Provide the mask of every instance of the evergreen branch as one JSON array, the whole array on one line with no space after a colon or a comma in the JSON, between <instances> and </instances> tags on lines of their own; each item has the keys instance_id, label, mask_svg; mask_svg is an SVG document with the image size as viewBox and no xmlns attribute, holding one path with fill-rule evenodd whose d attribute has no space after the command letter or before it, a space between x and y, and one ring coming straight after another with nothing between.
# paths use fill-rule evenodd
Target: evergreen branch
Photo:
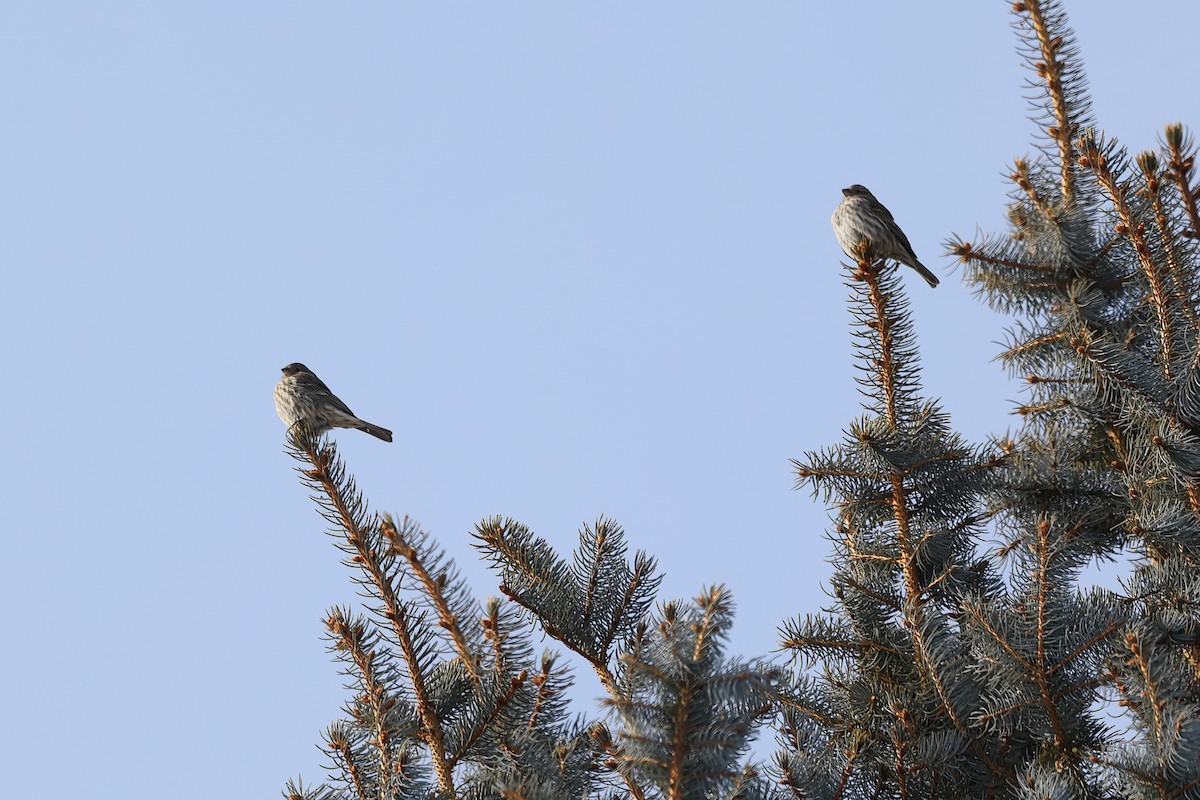
<instances>
[{"instance_id":1,"label":"evergreen branch","mask_svg":"<svg viewBox=\"0 0 1200 800\"><path fill-rule=\"evenodd\" d=\"M419 715L422 722L421 737L429 747L440 789L453 797L455 792L452 772L446 758L444 743L444 732L425 684L425 677L420 670L415 642L411 632L406 608L395 601L395 597L385 600L388 610L385 616L391 621L404 655Z\"/></svg>"},{"instance_id":2,"label":"evergreen branch","mask_svg":"<svg viewBox=\"0 0 1200 800\"><path fill-rule=\"evenodd\" d=\"M661 579L653 576L655 561L639 551L631 568L624 558L624 542L621 530L602 518L594 531L586 526L581 532L581 547L576 551L574 575L548 544L517 523L496 518L476 525L477 547L502 569L501 591L523 609L531 613L547 633L590 663L613 700L620 700L622 694L610 667L613 643L622 632L629 633L636 626ZM592 603L592 624L584 624L582 610L586 601ZM604 628L596 630L602 620Z\"/></svg>"},{"instance_id":3,"label":"evergreen branch","mask_svg":"<svg viewBox=\"0 0 1200 800\"><path fill-rule=\"evenodd\" d=\"M912 544L911 537L907 489L900 474L893 474L890 478L892 490L892 508L897 527L896 534L900 550L899 563L904 581L908 604L918 607L924 603L924 592L918 576L915 561L915 549Z\"/></svg>"},{"instance_id":4,"label":"evergreen branch","mask_svg":"<svg viewBox=\"0 0 1200 800\"><path fill-rule=\"evenodd\" d=\"M1044 82L1052 105L1054 124L1047 128L1047 132L1058 147L1058 163L1060 171L1060 190L1065 204L1069 206L1073 200L1074 193L1075 163L1073 141L1075 125L1072 119L1064 81L1064 60L1069 54L1069 49L1064 49L1065 39L1063 35L1055 35L1047 18L1056 13L1055 2L1046 2L1044 8L1042 0L1022 0L1013 4L1014 13L1026 13L1034 31L1042 59L1034 63L1035 71Z\"/></svg>"},{"instance_id":5,"label":"evergreen branch","mask_svg":"<svg viewBox=\"0 0 1200 800\"><path fill-rule=\"evenodd\" d=\"M857 653L867 650L875 650L899 657L903 656L900 651L877 642L868 640L851 642L843 640L827 639L816 637L795 636L781 640L781 648L796 650L808 648L825 648L835 650L845 650Z\"/></svg>"},{"instance_id":6,"label":"evergreen branch","mask_svg":"<svg viewBox=\"0 0 1200 800\"><path fill-rule=\"evenodd\" d=\"M813 478L821 479L838 478L868 479L875 477L875 474L857 470L841 469L830 469L811 467L795 459L790 459L797 474L797 488L801 488L803 482Z\"/></svg>"},{"instance_id":7,"label":"evergreen branch","mask_svg":"<svg viewBox=\"0 0 1200 800\"><path fill-rule=\"evenodd\" d=\"M315 787L305 787L301 779L295 782L288 780L282 793L286 800L345 800L346 795L337 791L325 784L321 784Z\"/></svg>"},{"instance_id":8,"label":"evergreen branch","mask_svg":"<svg viewBox=\"0 0 1200 800\"><path fill-rule=\"evenodd\" d=\"M900 470L901 475L907 476L913 473L932 465L945 462L949 462L964 458L969 454L964 450L947 450L947 451L933 455L918 461Z\"/></svg>"},{"instance_id":9,"label":"evergreen branch","mask_svg":"<svg viewBox=\"0 0 1200 800\"><path fill-rule=\"evenodd\" d=\"M635 556L634 567L624 595L613 616L609 627L601 641L602 652L609 653L625 616L634 604L638 590L646 579L653 575L654 561L640 552Z\"/></svg>"},{"instance_id":10,"label":"evergreen branch","mask_svg":"<svg viewBox=\"0 0 1200 800\"><path fill-rule=\"evenodd\" d=\"M1018 158L1014 164L1014 168L1009 177L1027 196L1033 206L1044 219L1054 219L1055 213L1050 203L1036 189L1030 175L1029 164L1026 159Z\"/></svg>"},{"instance_id":11,"label":"evergreen branch","mask_svg":"<svg viewBox=\"0 0 1200 800\"><path fill-rule=\"evenodd\" d=\"M1062 330L1032 338L1006 349L1002 355L1003 359L1010 361L1033 350L1056 344L1069 343L1071 336L1070 332Z\"/></svg>"},{"instance_id":12,"label":"evergreen branch","mask_svg":"<svg viewBox=\"0 0 1200 800\"><path fill-rule=\"evenodd\" d=\"M883 268L883 262L874 265L869 255L867 240L862 240L856 248L855 256L858 267L852 277L866 285L871 305L874 311L873 328L878 338L880 350L876 379L883 392L885 416L890 426L895 429L898 425L897 398L897 367L893 350L894 340L893 318L887 311L887 299L881 291L879 284L879 270Z\"/></svg>"},{"instance_id":13,"label":"evergreen branch","mask_svg":"<svg viewBox=\"0 0 1200 800\"><path fill-rule=\"evenodd\" d=\"M747 764L733 776L733 783L729 792L721 800L752 800L752 798L760 798L760 800L766 800L777 797L773 792L769 794L762 792L759 770L751 764Z\"/></svg>"},{"instance_id":14,"label":"evergreen branch","mask_svg":"<svg viewBox=\"0 0 1200 800\"><path fill-rule=\"evenodd\" d=\"M485 640L491 643L492 669L496 672L511 672L526 667L533 659L533 648L528 639L528 633L521 624L520 611L513 606L508 606L498 597L489 597L484 605L484 615L479 621Z\"/></svg>"},{"instance_id":15,"label":"evergreen branch","mask_svg":"<svg viewBox=\"0 0 1200 800\"><path fill-rule=\"evenodd\" d=\"M722 631L722 620L728 618L732 611L727 590L724 586L719 585L711 587L707 593L702 594L696 598L696 603L703 610L701 621L695 626L696 636L691 660L700 661L703 657L710 639L720 635Z\"/></svg>"},{"instance_id":16,"label":"evergreen branch","mask_svg":"<svg viewBox=\"0 0 1200 800\"><path fill-rule=\"evenodd\" d=\"M925 582L925 588L927 592L930 592L948 581L958 573L961 568L959 565L951 564L947 564L941 571Z\"/></svg>"},{"instance_id":17,"label":"evergreen branch","mask_svg":"<svg viewBox=\"0 0 1200 800\"><path fill-rule=\"evenodd\" d=\"M985 264L991 266L1000 266L1031 271L1049 275L1055 274L1059 271L1054 267L1037 264L1033 264L995 257L976 250L970 242L955 242L951 247L951 253L959 257L964 263L972 263Z\"/></svg>"},{"instance_id":18,"label":"evergreen branch","mask_svg":"<svg viewBox=\"0 0 1200 800\"><path fill-rule=\"evenodd\" d=\"M1094 689L1109 682L1108 679L1102 676L1091 676L1059 689L1055 690L1052 695L1053 699L1057 702L1085 689Z\"/></svg>"},{"instance_id":19,"label":"evergreen branch","mask_svg":"<svg viewBox=\"0 0 1200 800\"><path fill-rule=\"evenodd\" d=\"M605 764L607 768L611 769L621 777L634 800L645 800L645 792L630 773L629 762L613 740L610 732L606 726L598 723L591 728L589 732L593 739L609 757Z\"/></svg>"},{"instance_id":20,"label":"evergreen branch","mask_svg":"<svg viewBox=\"0 0 1200 800\"><path fill-rule=\"evenodd\" d=\"M1035 577L1037 589L1036 647L1035 666L1031 676L1034 680L1040 694L1054 733L1056 746L1062 747L1066 739L1065 734L1049 684L1048 674L1045 670L1046 660L1046 629L1048 613L1049 563L1051 552L1049 542L1050 522L1043 519L1037 525L1037 538L1034 547L1037 560L1037 573Z\"/></svg>"},{"instance_id":21,"label":"evergreen branch","mask_svg":"<svg viewBox=\"0 0 1200 800\"><path fill-rule=\"evenodd\" d=\"M505 571L500 590L531 613L552 635L592 662L600 661L602 657L577 636L570 635L566 627L577 623L582 614L574 604L576 593L566 566L545 541L534 537L528 529L513 521L496 518L476 524L476 535L488 557Z\"/></svg>"},{"instance_id":22,"label":"evergreen branch","mask_svg":"<svg viewBox=\"0 0 1200 800\"><path fill-rule=\"evenodd\" d=\"M612 673L609 669L607 663L596 655L582 648L565 635L553 622L538 616L541 625L550 636L582 657L591 664L602 684L614 699L620 697L620 690ZM535 616L538 615L538 609L526 601L518 594L505 584L501 584L499 588L508 598Z\"/></svg>"},{"instance_id":23,"label":"evergreen branch","mask_svg":"<svg viewBox=\"0 0 1200 800\"><path fill-rule=\"evenodd\" d=\"M1185 488L1186 497L1190 508L1194 514L1200 516L1200 487L1194 482L1189 482Z\"/></svg>"},{"instance_id":24,"label":"evergreen branch","mask_svg":"<svg viewBox=\"0 0 1200 800\"><path fill-rule=\"evenodd\" d=\"M480 719L464 739L459 748L452 754L447 757L447 762L451 770L464 757L479 740L488 731L503 712L506 707L523 686L528 677L528 673L523 670L510 679L508 688L496 697L489 712Z\"/></svg>"},{"instance_id":25,"label":"evergreen branch","mask_svg":"<svg viewBox=\"0 0 1200 800\"><path fill-rule=\"evenodd\" d=\"M367 630L361 621L351 624L339 609L334 609L327 617L326 626L334 637L337 649L348 653L352 659L367 702L371 710L370 719L374 732L373 746L378 754L378 778L381 789L387 786L393 773L394 739L398 732L389 723L391 712L396 702L389 694L377 667L374 651L368 651L369 643Z\"/></svg>"},{"instance_id":26,"label":"evergreen branch","mask_svg":"<svg viewBox=\"0 0 1200 800\"><path fill-rule=\"evenodd\" d=\"M849 749L847 758L833 795L833 800L841 800L845 791L855 763L861 752L860 749L855 742ZM796 797L800 796L793 785L793 791L796 792Z\"/></svg>"},{"instance_id":27,"label":"evergreen branch","mask_svg":"<svg viewBox=\"0 0 1200 800\"><path fill-rule=\"evenodd\" d=\"M693 687L686 682L681 686L674 714L675 723L674 736L671 746L673 756L668 772L668 789L667 796L673 800L682 800L685 794L683 763L684 757L688 750L689 727L688 720L692 698ZM698 646L700 637L696 640Z\"/></svg>"},{"instance_id":28,"label":"evergreen branch","mask_svg":"<svg viewBox=\"0 0 1200 800\"><path fill-rule=\"evenodd\" d=\"M841 575L838 580L859 592L874 599L881 604L889 608L898 613L902 612L902 607L896 601L870 589L862 583L847 575ZM885 558L886 561L895 564L896 558ZM868 556L858 556L861 558L868 558Z\"/></svg>"},{"instance_id":29,"label":"evergreen branch","mask_svg":"<svg viewBox=\"0 0 1200 800\"><path fill-rule=\"evenodd\" d=\"M996 630L990 619L982 613L982 609L975 607L973 611L973 617L992 638L995 643L1001 647L1014 661L1022 666L1027 675L1034 671L1030 663L1000 632Z\"/></svg>"},{"instance_id":30,"label":"evergreen branch","mask_svg":"<svg viewBox=\"0 0 1200 800\"><path fill-rule=\"evenodd\" d=\"M1191 188L1191 176L1195 161L1196 149L1191 136L1185 133L1182 124L1176 123L1166 126L1165 137L1169 157L1167 175L1175 184L1180 196L1183 207L1191 225L1190 238L1200 239L1200 211L1197 206L1200 191Z\"/></svg>"},{"instance_id":31,"label":"evergreen branch","mask_svg":"<svg viewBox=\"0 0 1200 800\"><path fill-rule=\"evenodd\" d=\"M410 569L436 610L440 626L449 633L454 648L476 686L481 683L481 666L473 649L469 644L457 617L451 608L445 592L447 573L443 571L435 577L431 574L419 553L389 516L385 516L381 528L383 534L391 544L393 551L407 561Z\"/></svg>"},{"instance_id":32,"label":"evergreen branch","mask_svg":"<svg viewBox=\"0 0 1200 800\"><path fill-rule=\"evenodd\" d=\"M367 781L359 765L344 729L339 726L329 729L327 734L328 746L335 756L335 761L340 767L354 789L356 796L359 800L370 800L371 796L367 787Z\"/></svg>"},{"instance_id":33,"label":"evergreen branch","mask_svg":"<svg viewBox=\"0 0 1200 800\"><path fill-rule=\"evenodd\" d=\"M1064 397L1050 402L1033 405L1020 405L1016 407L1016 413L1022 416L1035 416L1055 412L1072 406L1071 401Z\"/></svg>"},{"instance_id":34,"label":"evergreen branch","mask_svg":"<svg viewBox=\"0 0 1200 800\"><path fill-rule=\"evenodd\" d=\"M536 689L534 701L527 725L528 729L536 729L539 715L552 690L551 677L551 672L555 662L550 658L543 658L542 668L539 674L533 677L531 681Z\"/></svg>"},{"instance_id":35,"label":"evergreen branch","mask_svg":"<svg viewBox=\"0 0 1200 800\"><path fill-rule=\"evenodd\" d=\"M1121 240L1119 236L1109 239L1098 249L1093 257L1088 261L1086 266L1090 270L1095 267L1109 255L1111 251L1117 247ZM1112 281L1100 285L1104 291L1110 291L1120 285L1120 281Z\"/></svg>"},{"instance_id":36,"label":"evergreen branch","mask_svg":"<svg viewBox=\"0 0 1200 800\"><path fill-rule=\"evenodd\" d=\"M909 769L905 764L905 755L908 745L911 726L911 719L906 709L900 706L893 706L891 710L896 720L891 730L894 754L894 768L901 800L907 800L908 796L907 780ZM900 735L903 730L904 736Z\"/></svg>"},{"instance_id":37,"label":"evergreen branch","mask_svg":"<svg viewBox=\"0 0 1200 800\"><path fill-rule=\"evenodd\" d=\"M336 479L343 472L332 443L324 442L318 446L317 440L303 432L289 433L289 441L313 464L313 469L304 474L323 490L331 505L345 534L346 543L356 554L353 560L369 577L376 594L383 603L383 616L389 620L402 650L422 727L419 736L428 745L440 790L453 797L455 793L453 775L446 759L443 730L426 685L416 642L405 605L400 601L379 555L370 545L370 537L353 512Z\"/></svg>"},{"instance_id":38,"label":"evergreen branch","mask_svg":"<svg viewBox=\"0 0 1200 800\"><path fill-rule=\"evenodd\" d=\"M582 613L582 621L586 627L591 623L593 606L600 580L600 574L603 562L607 533L607 526L602 523L596 525L594 540L592 544L593 553L588 563L587 575ZM615 616L614 625L619 618Z\"/></svg>"},{"instance_id":39,"label":"evergreen branch","mask_svg":"<svg viewBox=\"0 0 1200 800\"><path fill-rule=\"evenodd\" d=\"M1162 789L1162 777L1156 776L1123 763L1112 761L1101 756L1093 756L1096 763L1133 775L1140 779L1145 784L1157 788ZM1173 797L1174 793L1169 793L1162 792L1160 796L1166 798Z\"/></svg>"},{"instance_id":40,"label":"evergreen branch","mask_svg":"<svg viewBox=\"0 0 1200 800\"><path fill-rule=\"evenodd\" d=\"M1077 142L1081 153L1079 160L1081 166L1091 170L1117 212L1120 222L1116 227L1116 234L1129 238L1150 287L1150 300L1157 318L1157 328L1163 373L1167 380L1171 380L1175 355L1173 346L1174 338L1169 298L1165 278L1151 251L1144 223L1136 219L1128 199L1131 190L1129 186L1119 181L1113 172L1107 155L1099 145L1093 135L1085 135Z\"/></svg>"},{"instance_id":41,"label":"evergreen branch","mask_svg":"<svg viewBox=\"0 0 1200 800\"><path fill-rule=\"evenodd\" d=\"M665 798L726 797L736 773L735 764L762 716L772 710L768 702L777 694L778 671L753 663L724 660L721 645L733 616L727 590L719 586L707 589L694 603L664 602L653 624L633 641L631 649L619 655L622 695L607 702L623 721L619 759L647 785L654 787Z\"/></svg>"},{"instance_id":42,"label":"evergreen branch","mask_svg":"<svg viewBox=\"0 0 1200 800\"><path fill-rule=\"evenodd\" d=\"M1189 792L1200 786L1200 778L1194 779L1180 786L1173 786L1167 783L1162 775L1154 775L1143 770L1139 770L1125 763L1116 762L1099 756L1093 756L1093 760L1098 764L1109 767L1134 776L1141 780L1143 784L1157 790L1157 796L1169 800L1189 796Z\"/></svg>"},{"instance_id":43,"label":"evergreen branch","mask_svg":"<svg viewBox=\"0 0 1200 800\"><path fill-rule=\"evenodd\" d=\"M897 564L897 557L881 553L862 552L851 536L847 536L844 541L849 555L853 560L881 562L891 564ZM859 585L848 580L847 584L883 602L888 602L898 612L900 608L890 601L885 601L880 595L874 594Z\"/></svg>"},{"instance_id":44,"label":"evergreen branch","mask_svg":"<svg viewBox=\"0 0 1200 800\"><path fill-rule=\"evenodd\" d=\"M849 727L845 721L822 713L812 707L804 705L794 698L784 696L775 698L776 702L781 705L794 710L813 720L829 730L843 730Z\"/></svg>"},{"instance_id":45,"label":"evergreen branch","mask_svg":"<svg viewBox=\"0 0 1200 800\"><path fill-rule=\"evenodd\" d=\"M1194 293L1186 266L1182 261L1177 238L1177 233L1163 201L1160 166L1157 154L1147 151L1139 155L1136 161L1145 183L1144 195L1149 199L1154 220L1161 239L1161 248L1166 261L1166 273L1174 288L1172 294L1173 306L1183 312L1191 329L1195 332L1198 322L1196 312L1192 302ZM1200 359L1200 350L1196 356Z\"/></svg>"},{"instance_id":46,"label":"evergreen branch","mask_svg":"<svg viewBox=\"0 0 1200 800\"><path fill-rule=\"evenodd\" d=\"M1035 374L1031 374L1026 377L1026 382L1032 385L1045 384L1058 384L1072 386L1080 386L1095 383L1094 379L1084 376L1074 376L1063 378L1053 378Z\"/></svg>"},{"instance_id":47,"label":"evergreen branch","mask_svg":"<svg viewBox=\"0 0 1200 800\"><path fill-rule=\"evenodd\" d=\"M1007 706L1002 707L990 712L978 714L975 718L976 722L983 723L999 718L1018 710L1035 704L1039 702L1039 698L1027 698Z\"/></svg>"},{"instance_id":48,"label":"evergreen branch","mask_svg":"<svg viewBox=\"0 0 1200 800\"><path fill-rule=\"evenodd\" d=\"M489 598L481 624L485 636L492 644L493 662L498 665L504 665L506 661L506 656L503 646L504 636L500 615L500 601L495 598Z\"/></svg>"},{"instance_id":49,"label":"evergreen branch","mask_svg":"<svg viewBox=\"0 0 1200 800\"><path fill-rule=\"evenodd\" d=\"M962 734L966 734L968 728L955 709L950 697L951 692L946 683L947 679L940 668L939 660L933 657L926 642L925 630L918 624L922 621L918 619L912 627L911 632L916 651L924 663L925 671L929 677L941 706L956 729Z\"/></svg>"},{"instance_id":50,"label":"evergreen branch","mask_svg":"<svg viewBox=\"0 0 1200 800\"><path fill-rule=\"evenodd\" d=\"M1129 660L1139 673L1142 680L1143 692L1147 695L1148 703L1144 703L1143 707L1148 706L1153 716L1153 725L1148 727L1156 738L1160 736L1164 723L1162 716L1164 702L1158 695L1158 683L1137 637L1134 632L1128 632L1124 638L1130 654Z\"/></svg>"},{"instance_id":51,"label":"evergreen branch","mask_svg":"<svg viewBox=\"0 0 1200 800\"><path fill-rule=\"evenodd\" d=\"M1065 655L1061 660L1047 671L1047 676L1051 677L1061 668L1065 666L1077 657L1101 642L1125 624L1124 620L1112 620L1107 627L1100 631Z\"/></svg>"}]
</instances>

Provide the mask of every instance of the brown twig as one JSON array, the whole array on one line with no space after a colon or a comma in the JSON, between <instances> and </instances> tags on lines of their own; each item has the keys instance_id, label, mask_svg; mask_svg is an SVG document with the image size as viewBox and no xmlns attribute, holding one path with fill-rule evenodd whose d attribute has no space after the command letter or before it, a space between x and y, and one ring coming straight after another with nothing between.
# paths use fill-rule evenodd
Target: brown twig
<instances>
[{"instance_id":1,"label":"brown twig","mask_svg":"<svg viewBox=\"0 0 1200 800\"><path fill-rule=\"evenodd\" d=\"M1195 151L1181 124L1177 123L1166 126L1165 137L1169 158L1167 175L1175 184L1179 193L1183 207L1191 225L1191 237L1200 239L1200 210L1197 206L1198 192L1191 188L1191 174L1194 167Z\"/></svg>"},{"instance_id":2,"label":"brown twig","mask_svg":"<svg viewBox=\"0 0 1200 800\"><path fill-rule=\"evenodd\" d=\"M1165 276L1154 257L1146 234L1145 224L1136 219L1129 203L1130 186L1119 181L1111 169L1105 154L1093 138L1086 136L1079 140L1080 165L1091 170L1096 177L1098 184L1112 203L1120 220L1115 230L1117 234L1128 238L1134 249L1150 288L1150 300L1156 314L1160 354L1164 376L1169 382L1173 377L1174 348L1173 326L1170 305L1170 295Z\"/></svg>"},{"instance_id":3,"label":"brown twig","mask_svg":"<svg viewBox=\"0 0 1200 800\"><path fill-rule=\"evenodd\" d=\"M1174 307L1182 310L1195 336L1198 322L1193 304L1192 282L1185 266L1181 263L1178 240L1178 233L1174 228L1162 196L1161 172L1157 154L1148 151L1137 157L1137 163L1145 182L1143 193L1149 199L1161 242L1161 250L1166 261L1165 273L1171 284ZM1195 357L1200 358L1200 353Z\"/></svg>"},{"instance_id":4,"label":"brown twig","mask_svg":"<svg viewBox=\"0 0 1200 800\"><path fill-rule=\"evenodd\" d=\"M1049 684L1049 677L1046 668L1046 647L1049 581L1048 575L1051 550L1049 540L1050 522L1042 519L1037 525L1037 537L1034 548L1037 559L1036 577L1037 591L1036 646L1035 658L1030 676L1035 682L1054 733L1055 745L1060 748L1066 743L1066 735Z\"/></svg>"},{"instance_id":5,"label":"brown twig","mask_svg":"<svg viewBox=\"0 0 1200 800\"><path fill-rule=\"evenodd\" d=\"M456 752L448 757L447 761L451 767L455 766L459 761L487 730L521 688L529 675L523 670L516 675L512 677L506 690L496 698L495 702L487 715L477 723Z\"/></svg>"},{"instance_id":6,"label":"brown twig","mask_svg":"<svg viewBox=\"0 0 1200 800\"><path fill-rule=\"evenodd\" d=\"M333 610L326 619L327 629L336 636L336 649L349 653L361 678L364 695L370 707L373 726L375 733L375 744L379 757L379 775L381 781L386 781L393 771L394 748L392 740L394 732L387 721L395 702L388 694L386 688L377 673L373 652L366 651L364 643L367 633L362 624L351 624L339 610Z\"/></svg>"},{"instance_id":7,"label":"brown twig","mask_svg":"<svg viewBox=\"0 0 1200 800\"><path fill-rule=\"evenodd\" d=\"M349 742L341 732L334 732L330 738L328 748L337 754L353 786L357 797L361 800L366 800L372 796L367 789L365 777L362 773L361 768L354 759L353 751Z\"/></svg>"},{"instance_id":8,"label":"brown twig","mask_svg":"<svg viewBox=\"0 0 1200 800\"><path fill-rule=\"evenodd\" d=\"M873 263L867 251L867 244L865 240L857 247L855 256L858 267L853 278L865 282L875 317L873 328L878 335L880 346L877 380L883 391L885 417L889 425L894 429L898 426L897 393L897 366L894 354L894 329L893 320L887 310L887 298L879 287L879 267Z\"/></svg>"},{"instance_id":9,"label":"brown twig","mask_svg":"<svg viewBox=\"0 0 1200 800\"><path fill-rule=\"evenodd\" d=\"M1060 187L1065 205L1069 206L1074 200L1075 163L1073 142L1074 124L1071 119L1063 80L1065 63L1060 56L1064 40L1062 36L1053 36L1045 17L1040 0L1023 0L1013 4L1014 13L1026 13L1036 36L1042 59L1033 65L1038 75L1045 83L1051 100L1054 123L1047 128L1047 132L1057 145L1059 153Z\"/></svg>"},{"instance_id":10,"label":"brown twig","mask_svg":"<svg viewBox=\"0 0 1200 800\"><path fill-rule=\"evenodd\" d=\"M976 262L993 266L1000 266L1037 272L1043 274L1055 274L1058 270L1053 267L1036 264L1030 264L992 256L976 251L970 242L961 242L953 247L952 251L964 263Z\"/></svg>"},{"instance_id":11,"label":"brown twig","mask_svg":"<svg viewBox=\"0 0 1200 800\"><path fill-rule=\"evenodd\" d=\"M428 746L440 790L452 797L456 796L452 771L447 761L441 724L425 684L425 678L418 663L417 646L411 631L406 608L400 600L377 553L370 547L368 533L360 528L332 473L333 453L332 446L313 447L310 443L298 438L297 443L314 467L306 475L323 490L333 506L347 543L357 553L352 559L368 577L383 604L383 616L388 619L401 647L421 722L420 737Z\"/></svg>"},{"instance_id":12,"label":"brown twig","mask_svg":"<svg viewBox=\"0 0 1200 800\"><path fill-rule=\"evenodd\" d=\"M390 542L394 552L404 558L426 595L431 600L438 616L440 626L449 633L452 644L474 683L479 684L482 678L480 663L468 642L457 617L452 611L445 593L445 573L435 577L429 571L419 553L406 538L390 517L385 517L382 526L382 533Z\"/></svg>"}]
</instances>

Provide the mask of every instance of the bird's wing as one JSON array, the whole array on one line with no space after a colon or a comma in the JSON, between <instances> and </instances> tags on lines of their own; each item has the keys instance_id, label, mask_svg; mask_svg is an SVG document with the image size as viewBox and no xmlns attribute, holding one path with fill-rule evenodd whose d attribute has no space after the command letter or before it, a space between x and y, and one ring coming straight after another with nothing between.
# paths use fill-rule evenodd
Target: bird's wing
<instances>
[{"instance_id":1,"label":"bird's wing","mask_svg":"<svg viewBox=\"0 0 1200 800\"><path fill-rule=\"evenodd\" d=\"M894 232L909 254L915 261L917 257L914 250L905 233L893 221L892 224Z\"/></svg>"},{"instance_id":2,"label":"bird's wing","mask_svg":"<svg viewBox=\"0 0 1200 800\"><path fill-rule=\"evenodd\" d=\"M892 231L903 245L909 254L916 260L915 252L905 233L896 223L890 211L881 203L877 199L873 199L873 205L876 211L890 224Z\"/></svg>"},{"instance_id":3,"label":"bird's wing","mask_svg":"<svg viewBox=\"0 0 1200 800\"><path fill-rule=\"evenodd\" d=\"M345 403L338 398L319 377L312 373L298 375L299 382L322 393L327 397L330 404L342 411L351 416L356 416Z\"/></svg>"},{"instance_id":4,"label":"bird's wing","mask_svg":"<svg viewBox=\"0 0 1200 800\"><path fill-rule=\"evenodd\" d=\"M890 222L895 223L893 216L889 210L880 202L875 197L870 197L869 199L874 210L883 217Z\"/></svg>"}]
</instances>

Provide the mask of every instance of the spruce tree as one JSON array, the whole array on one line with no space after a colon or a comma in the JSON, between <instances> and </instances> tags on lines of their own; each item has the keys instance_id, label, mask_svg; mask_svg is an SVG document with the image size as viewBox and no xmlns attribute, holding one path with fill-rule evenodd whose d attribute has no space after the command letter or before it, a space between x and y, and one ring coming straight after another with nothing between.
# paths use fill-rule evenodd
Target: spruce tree
<instances>
[{"instance_id":1,"label":"spruce tree","mask_svg":"<svg viewBox=\"0 0 1200 800\"><path fill-rule=\"evenodd\" d=\"M945 409L922 393L919 350L902 275L861 249L846 267L851 328L865 407L840 442L795 461L797 480L832 506L830 604L822 613L800 613L780 627L783 658L744 658L727 652L734 605L727 587L704 587L690 602L660 598L658 562L630 546L622 528L609 518L581 527L576 551L564 557L514 519L490 518L476 524L475 547L498 574L500 597L478 600L433 538L412 521L370 512L330 441L290 431L289 446L366 604L332 608L325 619L330 648L348 678L351 698L324 736L332 783L284 788L290 798L904 798L1200 798L1200 262L1200 192L1194 177L1195 142L1180 124L1168 125L1157 149L1132 156L1100 131L1091 114L1079 51L1060 2L1031 0L1011 5L1037 123L1035 153L1012 164L1007 231L946 243L981 300L1012 319L1000 359L1027 390L1016 429L977 444L955 432ZM577 718L568 709L573 667L594 670L606 694L604 714ZM1096 559L1132 564L1119 590L1088 586L1082 570ZM758 764L749 747L762 732L774 732L776 756ZM534 653L539 633L558 648Z\"/></svg>"}]
</instances>

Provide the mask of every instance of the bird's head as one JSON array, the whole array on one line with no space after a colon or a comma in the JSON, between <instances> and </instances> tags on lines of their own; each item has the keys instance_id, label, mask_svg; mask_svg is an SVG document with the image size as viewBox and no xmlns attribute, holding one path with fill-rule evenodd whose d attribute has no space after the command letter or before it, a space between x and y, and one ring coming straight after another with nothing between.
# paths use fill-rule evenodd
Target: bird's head
<instances>
[{"instance_id":1,"label":"bird's head","mask_svg":"<svg viewBox=\"0 0 1200 800\"><path fill-rule=\"evenodd\" d=\"M841 190L845 197L872 197L870 191L864 186L860 184L855 184Z\"/></svg>"},{"instance_id":2,"label":"bird's head","mask_svg":"<svg viewBox=\"0 0 1200 800\"><path fill-rule=\"evenodd\" d=\"M309 371L307 367L301 363L297 362L293 362L282 368L282 372L284 376L292 376L296 374Z\"/></svg>"}]
</instances>

